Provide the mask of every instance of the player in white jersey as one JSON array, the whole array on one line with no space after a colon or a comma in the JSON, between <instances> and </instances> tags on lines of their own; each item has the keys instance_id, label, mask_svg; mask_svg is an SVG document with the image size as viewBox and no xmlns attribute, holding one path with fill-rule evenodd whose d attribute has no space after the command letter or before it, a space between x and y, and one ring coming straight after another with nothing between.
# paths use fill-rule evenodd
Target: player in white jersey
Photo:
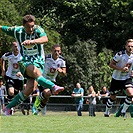
<instances>
[{"instance_id":1,"label":"player in white jersey","mask_svg":"<svg viewBox=\"0 0 133 133\"><path fill-rule=\"evenodd\" d=\"M23 82L24 78L22 74L20 72L18 61L19 62L21 58L21 55L19 53L17 42L13 42L12 45L12 52L8 52L3 55L2 58L2 76L5 80L6 82L6 88L9 96L8 98L10 99L20 91L18 90L22 90L23 88ZM8 61L8 65L7 70L5 73L6 67L6 61Z\"/></svg>"},{"instance_id":2,"label":"player in white jersey","mask_svg":"<svg viewBox=\"0 0 133 133\"><path fill-rule=\"evenodd\" d=\"M60 75L65 76L66 74L66 63L64 59L60 54L61 54L61 47L57 44L52 47L52 54L47 55L45 58L45 63L43 76L48 79L54 82L56 82L56 78L58 74L62 74ZM49 98L52 94L50 90L51 89L42 89L41 85L39 88L41 92L39 96L36 97L36 100L33 106L32 111L33 114L36 115L46 106L46 102L47 103Z\"/></svg>"},{"instance_id":3,"label":"player in white jersey","mask_svg":"<svg viewBox=\"0 0 133 133\"><path fill-rule=\"evenodd\" d=\"M5 53L2 57L2 76L4 80L5 78L6 84L6 89L8 93L8 102L10 102L14 96L15 95L17 95L19 91L22 91L23 89L23 82L24 78L22 74L20 72L18 61L19 62L21 58L21 56L19 52L17 42L13 42L12 45L12 52L9 52ZM8 65L7 70L6 69L6 61Z\"/></svg>"},{"instance_id":4,"label":"player in white jersey","mask_svg":"<svg viewBox=\"0 0 133 133\"><path fill-rule=\"evenodd\" d=\"M107 102L106 105L106 109L104 115L105 117L109 117L111 108L112 108L113 103L116 99L116 96L119 91L125 90L127 95L127 96L124 103L123 108L121 111L121 116L126 117L126 111L130 105L132 101L133 93L133 89L132 80L131 75L132 77L133 60L133 39L129 39L126 41L125 50L119 52L114 56L112 61L110 63L110 67L114 69L112 76L112 79L110 89L110 97Z\"/></svg>"}]
</instances>

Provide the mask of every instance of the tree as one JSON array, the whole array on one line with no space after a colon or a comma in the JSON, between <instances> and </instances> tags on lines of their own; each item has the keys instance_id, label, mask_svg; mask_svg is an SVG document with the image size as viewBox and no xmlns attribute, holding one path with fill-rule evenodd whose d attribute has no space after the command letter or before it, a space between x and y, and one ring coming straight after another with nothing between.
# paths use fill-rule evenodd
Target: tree
<instances>
[{"instance_id":1,"label":"tree","mask_svg":"<svg viewBox=\"0 0 133 133\"><path fill-rule=\"evenodd\" d=\"M93 40L89 40L86 42L82 42L79 40L72 46L68 46L62 47L63 55L67 60L67 76L62 80L60 80L60 82L64 82L64 80L66 84L66 88L70 89L70 92L78 81L81 85L85 88L85 91L89 86L93 84L95 87L96 85L97 76L99 75L99 72L97 68L96 47L96 42L92 41Z\"/></svg>"},{"instance_id":2,"label":"tree","mask_svg":"<svg viewBox=\"0 0 133 133\"><path fill-rule=\"evenodd\" d=\"M110 86L110 82L112 77L112 70L109 66L109 64L112 59L113 53L112 51L105 48L103 49L102 50L98 55L97 58L97 64L99 72L99 81L98 79L96 83L99 89L100 91L102 87L103 86L109 87Z\"/></svg>"}]
</instances>

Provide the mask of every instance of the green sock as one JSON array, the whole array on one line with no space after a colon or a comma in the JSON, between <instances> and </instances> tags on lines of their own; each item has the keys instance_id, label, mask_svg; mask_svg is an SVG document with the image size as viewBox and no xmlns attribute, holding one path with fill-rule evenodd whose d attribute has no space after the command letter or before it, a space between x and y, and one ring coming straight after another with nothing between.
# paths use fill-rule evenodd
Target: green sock
<instances>
[{"instance_id":1,"label":"green sock","mask_svg":"<svg viewBox=\"0 0 133 133\"><path fill-rule=\"evenodd\" d=\"M129 107L129 111L132 118L133 118L133 102Z\"/></svg>"},{"instance_id":2,"label":"green sock","mask_svg":"<svg viewBox=\"0 0 133 133\"><path fill-rule=\"evenodd\" d=\"M119 117L121 115L121 111L123 107L123 103L118 109L116 113L116 117Z\"/></svg>"},{"instance_id":3,"label":"green sock","mask_svg":"<svg viewBox=\"0 0 133 133\"><path fill-rule=\"evenodd\" d=\"M48 80L42 76L40 76L35 80L42 86L48 88L52 90L52 88L53 88L55 84L49 80Z\"/></svg>"},{"instance_id":4,"label":"green sock","mask_svg":"<svg viewBox=\"0 0 133 133\"><path fill-rule=\"evenodd\" d=\"M26 99L26 98L23 93L24 92L21 92L17 94L13 99L6 107L6 108L10 108L14 107L18 105L23 101Z\"/></svg>"}]
</instances>

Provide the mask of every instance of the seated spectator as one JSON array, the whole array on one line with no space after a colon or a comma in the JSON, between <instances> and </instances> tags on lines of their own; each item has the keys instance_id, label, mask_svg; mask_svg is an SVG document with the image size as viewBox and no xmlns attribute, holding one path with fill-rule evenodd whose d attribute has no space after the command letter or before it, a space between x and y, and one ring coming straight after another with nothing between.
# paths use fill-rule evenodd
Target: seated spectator
<instances>
[{"instance_id":1,"label":"seated spectator","mask_svg":"<svg viewBox=\"0 0 133 133\"><path fill-rule=\"evenodd\" d=\"M107 104L106 103L108 99L109 98L104 98L101 99L101 96L102 97L106 97L110 95L110 93L106 86L103 86L101 91L99 91L97 95L99 98L100 99L103 101L102 102L103 104Z\"/></svg>"},{"instance_id":2,"label":"seated spectator","mask_svg":"<svg viewBox=\"0 0 133 133\"><path fill-rule=\"evenodd\" d=\"M93 87L94 86L90 86L88 89L88 98L87 99L89 107L89 116L96 116L95 112L96 110L96 93Z\"/></svg>"}]
</instances>

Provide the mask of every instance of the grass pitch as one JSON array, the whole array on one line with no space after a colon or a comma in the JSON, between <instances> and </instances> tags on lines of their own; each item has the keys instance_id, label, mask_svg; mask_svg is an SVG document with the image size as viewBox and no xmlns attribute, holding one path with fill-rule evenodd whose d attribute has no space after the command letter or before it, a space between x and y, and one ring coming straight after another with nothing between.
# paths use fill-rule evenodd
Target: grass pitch
<instances>
[{"instance_id":1,"label":"grass pitch","mask_svg":"<svg viewBox=\"0 0 133 133\"><path fill-rule=\"evenodd\" d=\"M88 116L88 112L83 112L83 116L77 116L76 112L53 112L47 111L46 115L45 116L41 115L35 116L31 114L29 116L25 116L20 113L21 112L17 112L12 116L0 116L0 132L3 133L132 133L133 131L133 117L132 119L128 113L128 116L126 120L125 121L122 117L116 118L113 116L107 117L103 117L103 112L101 113L96 113L96 117L92 117Z\"/></svg>"}]
</instances>

